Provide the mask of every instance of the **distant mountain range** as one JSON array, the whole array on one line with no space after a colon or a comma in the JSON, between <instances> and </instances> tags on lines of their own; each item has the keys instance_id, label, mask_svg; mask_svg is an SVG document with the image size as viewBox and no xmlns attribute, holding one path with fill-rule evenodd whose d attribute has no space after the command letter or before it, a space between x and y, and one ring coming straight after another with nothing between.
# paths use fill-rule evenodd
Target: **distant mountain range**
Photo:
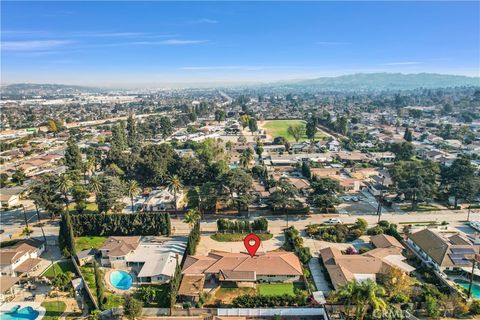
<instances>
[{"instance_id":1,"label":"distant mountain range","mask_svg":"<svg viewBox=\"0 0 480 320\"><path fill-rule=\"evenodd\" d=\"M421 88L440 88L470 86L476 86L480 87L480 77L474 77L428 73L409 74L393 73L359 73L357 74L345 75L334 77L323 77L314 79L293 81L284 81L266 84L247 85L237 87L253 87L266 89L285 90L320 91L371 91L394 90L409 90ZM35 84L21 83L2 86L1 91L3 95L52 95L56 94L65 95L80 93L107 92L112 90L110 89L72 85L50 84Z\"/></svg>"},{"instance_id":2,"label":"distant mountain range","mask_svg":"<svg viewBox=\"0 0 480 320\"><path fill-rule=\"evenodd\" d=\"M334 77L324 77L315 79L292 82L281 84L284 86L290 86L294 88L314 89L319 90L348 91L371 90L410 90L420 88L440 88L466 86L480 86L480 77L472 77L453 75L448 75L428 73L411 74L391 73L360 73L358 74L346 75Z\"/></svg>"}]
</instances>

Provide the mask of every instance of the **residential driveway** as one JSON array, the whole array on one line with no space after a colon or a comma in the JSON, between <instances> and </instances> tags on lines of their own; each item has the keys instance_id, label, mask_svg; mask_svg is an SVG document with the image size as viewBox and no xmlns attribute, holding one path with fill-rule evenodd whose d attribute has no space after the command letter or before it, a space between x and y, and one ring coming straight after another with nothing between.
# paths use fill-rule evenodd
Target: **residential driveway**
<instances>
[{"instance_id":1,"label":"residential driveway","mask_svg":"<svg viewBox=\"0 0 480 320\"><path fill-rule=\"evenodd\" d=\"M196 252L197 255L206 255L212 250L216 250L237 253L243 252L245 253L247 252L242 241L236 242L219 242L214 240L210 238L210 235L202 235ZM271 240L262 241L258 252L264 252L276 250L280 248L284 243L284 234L277 234Z\"/></svg>"},{"instance_id":2,"label":"residential driveway","mask_svg":"<svg viewBox=\"0 0 480 320\"><path fill-rule=\"evenodd\" d=\"M309 268L311 272L314 282L318 291L322 291L323 292L325 296L331 291L328 281L327 281L323 272L320 265L319 258L313 257L309 262Z\"/></svg>"}]
</instances>

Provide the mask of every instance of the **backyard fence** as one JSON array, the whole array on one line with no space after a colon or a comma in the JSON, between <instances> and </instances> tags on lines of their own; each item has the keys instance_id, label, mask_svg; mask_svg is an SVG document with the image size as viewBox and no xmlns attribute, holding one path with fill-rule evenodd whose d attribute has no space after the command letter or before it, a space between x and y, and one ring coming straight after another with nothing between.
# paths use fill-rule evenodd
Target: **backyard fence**
<instances>
[{"instance_id":1,"label":"backyard fence","mask_svg":"<svg viewBox=\"0 0 480 320\"><path fill-rule=\"evenodd\" d=\"M80 269L80 268L77 263L75 258L72 255L71 260L77 272L81 278L83 282L84 288L92 303L95 308L95 309L99 309L99 307L96 300L93 295Z\"/></svg>"}]
</instances>

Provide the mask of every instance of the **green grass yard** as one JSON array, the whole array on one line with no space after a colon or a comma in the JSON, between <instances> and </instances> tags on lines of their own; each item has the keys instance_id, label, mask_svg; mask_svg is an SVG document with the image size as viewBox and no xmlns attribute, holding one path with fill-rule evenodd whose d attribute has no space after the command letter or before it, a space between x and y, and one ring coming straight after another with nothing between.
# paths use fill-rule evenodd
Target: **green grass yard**
<instances>
[{"instance_id":1,"label":"green grass yard","mask_svg":"<svg viewBox=\"0 0 480 320\"><path fill-rule=\"evenodd\" d=\"M97 299L96 294L96 287L94 271L93 266L88 264L81 267L80 268L83 275L87 284L91 291L95 299ZM123 297L110 292L106 289L104 293L107 301L104 307L106 310L119 307L123 305Z\"/></svg>"},{"instance_id":2,"label":"green grass yard","mask_svg":"<svg viewBox=\"0 0 480 320\"><path fill-rule=\"evenodd\" d=\"M270 296L283 295L285 294L294 296L294 284L292 283L276 283L274 284L257 284L257 288L258 294Z\"/></svg>"},{"instance_id":3,"label":"green grass yard","mask_svg":"<svg viewBox=\"0 0 480 320\"><path fill-rule=\"evenodd\" d=\"M79 251L92 248L98 249L99 248L103 245L107 238L108 237L96 236L86 236L82 237L76 237L75 242L76 250Z\"/></svg>"},{"instance_id":4,"label":"green grass yard","mask_svg":"<svg viewBox=\"0 0 480 320\"><path fill-rule=\"evenodd\" d=\"M76 274L76 271L74 266L71 260L62 260L52 266L51 266L45 271L43 275L48 278L52 278L59 274L64 273L71 272L75 274Z\"/></svg>"},{"instance_id":5,"label":"green grass yard","mask_svg":"<svg viewBox=\"0 0 480 320\"><path fill-rule=\"evenodd\" d=\"M66 308L66 306L65 302L61 301L50 301L46 302L42 302L40 305L46 309L45 317L44 315L43 320L54 320L59 319L61 315L62 315Z\"/></svg>"},{"instance_id":6,"label":"green grass yard","mask_svg":"<svg viewBox=\"0 0 480 320\"><path fill-rule=\"evenodd\" d=\"M281 136L285 137L289 142L295 142L295 138L288 133L288 127L294 125L301 124L306 125L305 121L301 120L270 120L265 122L261 127L266 130L268 135L269 135L273 138ZM326 137L320 132L317 132L316 137L317 140L321 140ZM304 141L309 140L305 134L299 141Z\"/></svg>"}]
</instances>

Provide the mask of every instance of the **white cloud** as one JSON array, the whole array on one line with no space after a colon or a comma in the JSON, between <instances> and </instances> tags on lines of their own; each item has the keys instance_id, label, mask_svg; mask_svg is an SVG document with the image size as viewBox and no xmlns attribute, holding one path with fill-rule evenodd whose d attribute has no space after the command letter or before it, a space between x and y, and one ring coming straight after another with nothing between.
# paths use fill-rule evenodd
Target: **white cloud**
<instances>
[{"instance_id":1,"label":"white cloud","mask_svg":"<svg viewBox=\"0 0 480 320\"><path fill-rule=\"evenodd\" d=\"M28 41L5 41L1 43L2 50L17 51L30 51L43 50L60 47L65 45L74 43L74 41L68 40L32 40Z\"/></svg>"}]
</instances>

